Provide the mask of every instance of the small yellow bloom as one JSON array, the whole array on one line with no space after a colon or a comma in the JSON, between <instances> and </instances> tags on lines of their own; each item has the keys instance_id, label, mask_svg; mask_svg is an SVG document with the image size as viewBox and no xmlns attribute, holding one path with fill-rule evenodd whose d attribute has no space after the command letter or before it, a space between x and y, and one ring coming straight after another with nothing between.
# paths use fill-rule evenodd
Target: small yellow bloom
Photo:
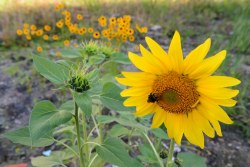
<instances>
[{"instance_id":1,"label":"small yellow bloom","mask_svg":"<svg viewBox=\"0 0 250 167\"><path fill-rule=\"evenodd\" d=\"M38 47L36 48L38 52L42 52L43 50L44 49L40 46L36 46Z\"/></svg>"},{"instance_id":2,"label":"small yellow bloom","mask_svg":"<svg viewBox=\"0 0 250 167\"><path fill-rule=\"evenodd\" d=\"M79 46L77 45L79 44L75 43L73 45L75 48Z\"/></svg>"},{"instance_id":3,"label":"small yellow bloom","mask_svg":"<svg viewBox=\"0 0 250 167\"><path fill-rule=\"evenodd\" d=\"M45 25L44 28L45 31L50 31L51 30L51 26L47 25Z\"/></svg>"},{"instance_id":4,"label":"small yellow bloom","mask_svg":"<svg viewBox=\"0 0 250 167\"><path fill-rule=\"evenodd\" d=\"M37 29L36 25L31 25L30 28L33 32L34 31Z\"/></svg>"},{"instance_id":5,"label":"small yellow bloom","mask_svg":"<svg viewBox=\"0 0 250 167\"><path fill-rule=\"evenodd\" d=\"M49 38L49 37L46 33L44 36L43 34L43 39L46 40L50 39Z\"/></svg>"},{"instance_id":6,"label":"small yellow bloom","mask_svg":"<svg viewBox=\"0 0 250 167\"><path fill-rule=\"evenodd\" d=\"M61 21L56 22L56 26L59 28L62 28L63 26L63 20L59 20Z\"/></svg>"},{"instance_id":7,"label":"small yellow bloom","mask_svg":"<svg viewBox=\"0 0 250 167\"><path fill-rule=\"evenodd\" d=\"M31 35L35 35L36 33L35 29L34 31L33 29L31 32Z\"/></svg>"},{"instance_id":8,"label":"small yellow bloom","mask_svg":"<svg viewBox=\"0 0 250 167\"><path fill-rule=\"evenodd\" d=\"M109 24L114 25L116 24L116 18L115 17L111 17L109 20Z\"/></svg>"},{"instance_id":9,"label":"small yellow bloom","mask_svg":"<svg viewBox=\"0 0 250 167\"><path fill-rule=\"evenodd\" d=\"M123 20L127 21L125 22L130 22L131 20L131 16L129 15L124 15L123 18Z\"/></svg>"},{"instance_id":10,"label":"small yellow bloom","mask_svg":"<svg viewBox=\"0 0 250 167\"><path fill-rule=\"evenodd\" d=\"M59 36L58 35L54 35L53 34L52 39L56 41L59 40Z\"/></svg>"},{"instance_id":11,"label":"small yellow bloom","mask_svg":"<svg viewBox=\"0 0 250 167\"><path fill-rule=\"evenodd\" d=\"M82 35L86 33L86 29L87 28L83 27L79 29L78 32L79 35Z\"/></svg>"},{"instance_id":12,"label":"small yellow bloom","mask_svg":"<svg viewBox=\"0 0 250 167\"><path fill-rule=\"evenodd\" d=\"M107 25L107 20L105 16L101 16L98 18L98 22L101 27L103 27Z\"/></svg>"},{"instance_id":13,"label":"small yellow bloom","mask_svg":"<svg viewBox=\"0 0 250 167\"><path fill-rule=\"evenodd\" d=\"M76 18L78 19L76 20L82 20L83 18L84 17L80 14L77 14Z\"/></svg>"},{"instance_id":14,"label":"small yellow bloom","mask_svg":"<svg viewBox=\"0 0 250 167\"><path fill-rule=\"evenodd\" d=\"M36 31L36 35L38 36L42 36L43 35L43 31L44 30L40 29Z\"/></svg>"},{"instance_id":15,"label":"small yellow bloom","mask_svg":"<svg viewBox=\"0 0 250 167\"><path fill-rule=\"evenodd\" d=\"M23 25L24 30L25 29L29 29L29 24L25 23Z\"/></svg>"},{"instance_id":16,"label":"small yellow bloom","mask_svg":"<svg viewBox=\"0 0 250 167\"><path fill-rule=\"evenodd\" d=\"M21 36L23 33L24 32L20 29L16 29L18 30L16 32L18 36Z\"/></svg>"},{"instance_id":17,"label":"small yellow bloom","mask_svg":"<svg viewBox=\"0 0 250 167\"><path fill-rule=\"evenodd\" d=\"M147 27L142 27L141 29L141 33L147 33L148 29Z\"/></svg>"},{"instance_id":18,"label":"small yellow bloom","mask_svg":"<svg viewBox=\"0 0 250 167\"><path fill-rule=\"evenodd\" d=\"M30 34L30 30L28 29L23 29L23 34L28 35Z\"/></svg>"},{"instance_id":19,"label":"small yellow bloom","mask_svg":"<svg viewBox=\"0 0 250 167\"><path fill-rule=\"evenodd\" d=\"M104 29L105 30L101 30L103 31L101 32L104 37L107 37L108 35L108 30Z\"/></svg>"},{"instance_id":20,"label":"small yellow bloom","mask_svg":"<svg viewBox=\"0 0 250 167\"><path fill-rule=\"evenodd\" d=\"M97 31L93 33L93 38L97 39L100 38L100 33Z\"/></svg>"},{"instance_id":21,"label":"small yellow bloom","mask_svg":"<svg viewBox=\"0 0 250 167\"><path fill-rule=\"evenodd\" d=\"M55 53L56 57L60 57L61 56L61 52L58 51Z\"/></svg>"},{"instance_id":22,"label":"small yellow bloom","mask_svg":"<svg viewBox=\"0 0 250 167\"><path fill-rule=\"evenodd\" d=\"M128 36L129 35L133 35L134 34L134 30L131 28L130 27L127 31Z\"/></svg>"},{"instance_id":23,"label":"small yellow bloom","mask_svg":"<svg viewBox=\"0 0 250 167\"><path fill-rule=\"evenodd\" d=\"M26 39L30 41L32 39L30 35L26 35Z\"/></svg>"},{"instance_id":24,"label":"small yellow bloom","mask_svg":"<svg viewBox=\"0 0 250 167\"><path fill-rule=\"evenodd\" d=\"M129 36L129 41L134 42L135 41L135 37L133 36Z\"/></svg>"},{"instance_id":25,"label":"small yellow bloom","mask_svg":"<svg viewBox=\"0 0 250 167\"><path fill-rule=\"evenodd\" d=\"M67 46L71 43L70 42L69 40L64 40L64 45Z\"/></svg>"},{"instance_id":26,"label":"small yellow bloom","mask_svg":"<svg viewBox=\"0 0 250 167\"><path fill-rule=\"evenodd\" d=\"M94 31L93 28L89 27L91 28L88 28L88 32L91 33L95 32Z\"/></svg>"}]
</instances>

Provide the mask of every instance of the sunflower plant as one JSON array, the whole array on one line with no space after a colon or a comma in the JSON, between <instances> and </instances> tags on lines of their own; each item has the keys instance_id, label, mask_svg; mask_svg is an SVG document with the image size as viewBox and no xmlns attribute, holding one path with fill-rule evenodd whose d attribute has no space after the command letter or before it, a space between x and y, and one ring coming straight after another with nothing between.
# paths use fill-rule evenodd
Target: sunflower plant
<instances>
[{"instance_id":1,"label":"sunflower plant","mask_svg":"<svg viewBox=\"0 0 250 167\"><path fill-rule=\"evenodd\" d=\"M205 166L205 159L191 153L180 153L173 158L174 147L179 147L184 137L192 144L201 148L205 148L204 139L204 134L212 138L216 135L222 136L220 122L227 124L233 123L222 107L233 107L237 102L233 99L240 91L230 88L240 83L238 79L230 77L213 75L225 58L227 51L222 51L208 58L204 58L210 49L211 38L209 39L189 53L184 60L182 51L180 35L176 30L167 53L152 39L146 36L146 42L150 50L140 45L141 56L129 52L128 57L112 48L93 41L84 44L80 47L60 52L60 58L55 61L36 55L32 56L35 68L40 74L54 84L57 89L53 92L62 90L68 92L65 101L55 104L51 101L45 100L36 103L31 113L28 126L4 134L4 136L14 142L33 147L53 146L54 149L50 155L34 157L31 161L32 165L39 167L61 165L61 166L100 167L106 164L113 164L120 167L165 166L189 166L195 163L199 166ZM140 71L123 72L123 67L131 67L130 60ZM165 143L171 143L168 148Z\"/></svg>"}]
</instances>

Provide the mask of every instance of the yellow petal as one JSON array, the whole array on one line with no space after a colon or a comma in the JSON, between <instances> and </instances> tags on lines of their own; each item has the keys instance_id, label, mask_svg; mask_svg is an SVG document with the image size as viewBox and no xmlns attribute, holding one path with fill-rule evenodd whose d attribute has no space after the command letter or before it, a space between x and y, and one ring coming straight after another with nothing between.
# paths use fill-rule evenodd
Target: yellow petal
<instances>
[{"instance_id":1,"label":"yellow petal","mask_svg":"<svg viewBox=\"0 0 250 167\"><path fill-rule=\"evenodd\" d=\"M161 73L160 69L156 66L155 66L149 61L143 57L137 55L131 52L130 53L129 51L128 56L131 61L136 67L142 71L144 71L150 73L157 74L161 74Z\"/></svg>"},{"instance_id":2,"label":"yellow petal","mask_svg":"<svg viewBox=\"0 0 250 167\"><path fill-rule=\"evenodd\" d=\"M221 128L217 118L214 118L213 114L212 116L210 111L209 113L203 105L199 105L197 108L199 108L196 110L198 110L200 114L207 118L212 125L215 130L217 134L217 135L222 136Z\"/></svg>"},{"instance_id":3,"label":"yellow petal","mask_svg":"<svg viewBox=\"0 0 250 167\"><path fill-rule=\"evenodd\" d=\"M158 67L161 72L162 73L166 73L167 71L167 69L162 62L153 55L145 48L141 45L140 44L140 49L141 53L145 59L149 62L151 62L151 64L157 67Z\"/></svg>"},{"instance_id":4,"label":"yellow petal","mask_svg":"<svg viewBox=\"0 0 250 167\"><path fill-rule=\"evenodd\" d=\"M145 96L150 94L152 90L152 88L150 87L133 87L131 88L129 88L124 90L119 94L123 97L130 96Z\"/></svg>"},{"instance_id":5,"label":"yellow petal","mask_svg":"<svg viewBox=\"0 0 250 167\"><path fill-rule=\"evenodd\" d=\"M141 117L145 116L149 114L151 114L155 112L155 106L157 105L150 103L152 104L146 105L148 106L139 110L135 110L137 111L134 113L137 117Z\"/></svg>"},{"instance_id":6,"label":"yellow petal","mask_svg":"<svg viewBox=\"0 0 250 167\"><path fill-rule=\"evenodd\" d=\"M210 101L207 99L203 100L200 100L201 104L204 105L204 106L207 110L207 112L211 112L211 116L212 114L214 118L226 124L232 124L233 122L224 110L219 106L211 101Z\"/></svg>"},{"instance_id":7,"label":"yellow petal","mask_svg":"<svg viewBox=\"0 0 250 167\"><path fill-rule=\"evenodd\" d=\"M211 101L210 100L203 97L201 97L200 100L201 105L204 107L205 112L209 113L209 115L215 119L220 121L226 124L232 124L233 122L229 117L225 111L220 107L216 104Z\"/></svg>"},{"instance_id":8,"label":"yellow petal","mask_svg":"<svg viewBox=\"0 0 250 167\"><path fill-rule=\"evenodd\" d=\"M181 144L181 140L183 135L185 125L183 124L184 116L186 115L180 114L174 114L173 118L174 128L174 136L175 142L179 145Z\"/></svg>"},{"instance_id":9,"label":"yellow petal","mask_svg":"<svg viewBox=\"0 0 250 167\"><path fill-rule=\"evenodd\" d=\"M239 90L234 90L227 88L215 88L207 89L199 87L198 86L197 90L199 93L213 99L229 99L235 97L239 92Z\"/></svg>"},{"instance_id":10,"label":"yellow petal","mask_svg":"<svg viewBox=\"0 0 250 167\"><path fill-rule=\"evenodd\" d=\"M138 78L138 80L133 80L126 78L120 78L116 77L115 79L121 84L128 86L144 87L149 87L153 85L154 81L155 80L146 80L145 78L143 79Z\"/></svg>"},{"instance_id":11,"label":"yellow petal","mask_svg":"<svg viewBox=\"0 0 250 167\"><path fill-rule=\"evenodd\" d=\"M198 121L193 119L192 113L190 113L186 119L186 124L185 128L184 133L186 137L190 143L197 145L201 148L203 149L204 147L204 137L201 129L199 128L201 127L197 127L195 123L193 122Z\"/></svg>"},{"instance_id":12,"label":"yellow petal","mask_svg":"<svg viewBox=\"0 0 250 167\"><path fill-rule=\"evenodd\" d=\"M182 73L183 67L182 68L183 64L183 56L181 44L181 40L180 35L178 31L175 31L174 35L169 47L168 53L170 57L170 59L173 64L172 67L173 65L173 70L179 73Z\"/></svg>"},{"instance_id":13,"label":"yellow petal","mask_svg":"<svg viewBox=\"0 0 250 167\"><path fill-rule=\"evenodd\" d=\"M214 128L218 136L222 136L222 133L220 125L218 121L213 119L211 119L210 122Z\"/></svg>"},{"instance_id":14,"label":"yellow petal","mask_svg":"<svg viewBox=\"0 0 250 167\"><path fill-rule=\"evenodd\" d=\"M210 99L212 101L218 105L228 107L232 107L236 105L237 101L232 99L213 99L206 96L205 97Z\"/></svg>"},{"instance_id":15,"label":"yellow petal","mask_svg":"<svg viewBox=\"0 0 250 167\"><path fill-rule=\"evenodd\" d=\"M210 48L211 43L211 39L209 37L204 43L200 45L189 53L188 55L184 60L183 64L184 68L183 72L184 74L188 74L195 70L198 65L200 64L207 54Z\"/></svg>"},{"instance_id":16,"label":"yellow petal","mask_svg":"<svg viewBox=\"0 0 250 167\"><path fill-rule=\"evenodd\" d=\"M131 80L136 80L140 79L145 80L155 80L156 76L157 75L145 72L122 72L122 75L127 78Z\"/></svg>"},{"instance_id":17,"label":"yellow petal","mask_svg":"<svg viewBox=\"0 0 250 167\"><path fill-rule=\"evenodd\" d=\"M168 113L165 121L164 122L165 126L167 129L168 137L170 138L174 138L174 132L175 128L174 130L174 124L173 120L174 114L170 113Z\"/></svg>"},{"instance_id":18,"label":"yellow petal","mask_svg":"<svg viewBox=\"0 0 250 167\"><path fill-rule=\"evenodd\" d=\"M211 99L213 102L219 105L227 107L232 107L236 105L237 101L232 99Z\"/></svg>"},{"instance_id":19,"label":"yellow petal","mask_svg":"<svg viewBox=\"0 0 250 167\"><path fill-rule=\"evenodd\" d=\"M163 50L161 46L156 42L152 39L148 37L145 38L147 44L151 51L154 56L158 58L161 63L162 61L162 63L166 69L167 70L172 70L172 64L170 58L169 54L168 56L165 50Z\"/></svg>"},{"instance_id":20,"label":"yellow petal","mask_svg":"<svg viewBox=\"0 0 250 167\"><path fill-rule=\"evenodd\" d=\"M133 106L142 105L149 104L145 101L147 101L147 97L149 96L138 96L134 97L129 97L129 98L125 100L123 104L125 105L123 106Z\"/></svg>"},{"instance_id":21,"label":"yellow petal","mask_svg":"<svg viewBox=\"0 0 250 167\"><path fill-rule=\"evenodd\" d=\"M198 112L195 108L192 112L192 114L194 122L197 126L198 127L200 127L205 134L210 137L213 138L215 135L214 129L212 128L208 120L199 113L199 110Z\"/></svg>"},{"instance_id":22,"label":"yellow petal","mask_svg":"<svg viewBox=\"0 0 250 167\"><path fill-rule=\"evenodd\" d=\"M165 111L159 107L156 107L155 109L155 113L153 117L151 128L158 128L166 119L167 114L166 111Z\"/></svg>"},{"instance_id":23,"label":"yellow petal","mask_svg":"<svg viewBox=\"0 0 250 167\"><path fill-rule=\"evenodd\" d=\"M214 73L221 64L225 58L226 54L226 51L224 50L215 55L206 59L201 63L200 62L199 66L195 67L197 69L189 73L189 77L193 79L197 79L209 76Z\"/></svg>"},{"instance_id":24,"label":"yellow petal","mask_svg":"<svg viewBox=\"0 0 250 167\"><path fill-rule=\"evenodd\" d=\"M222 76L208 76L210 77L203 78L196 81L196 85L200 87L207 88L217 88L228 87L237 85L241 83L241 81L237 79L232 77Z\"/></svg>"}]
</instances>

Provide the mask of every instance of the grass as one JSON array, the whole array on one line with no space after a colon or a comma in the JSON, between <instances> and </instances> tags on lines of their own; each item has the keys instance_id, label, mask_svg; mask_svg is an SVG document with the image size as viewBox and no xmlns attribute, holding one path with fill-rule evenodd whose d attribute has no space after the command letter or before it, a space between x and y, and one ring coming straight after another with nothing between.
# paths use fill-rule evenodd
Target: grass
<instances>
[{"instance_id":1,"label":"grass","mask_svg":"<svg viewBox=\"0 0 250 167\"><path fill-rule=\"evenodd\" d=\"M228 50L228 55L226 60L218 74L223 74L232 75L240 79L243 83L238 87L241 91L237 100L239 101L236 109L230 110L230 113L236 117L240 117L244 116L249 117L250 113L249 109L250 105L250 89L249 72L246 71L250 66L250 62L249 58L250 48L249 32L250 22L249 18L250 14L250 1L244 0L192 0L175 1L157 0L139 0L141 1L128 0L124 1L120 0L105 0L101 1L95 0L74 0L69 1L63 0L61 2L67 5L70 10L76 13L81 13L90 18L102 15L111 16L118 16L126 14L131 15L136 22L146 24L150 27L157 25L161 26L161 30L152 32L153 37L159 32L159 41L165 40L161 43L170 43L165 39L169 40L175 30L179 30L183 38L184 48L188 48L186 52L191 50L200 43L202 43L207 37L212 37L212 47L209 53L211 55L223 49ZM34 23L38 25L50 24L55 24L56 20L58 16L53 9L53 1L33 0L18 1L12 0L4 0L0 2L0 49L17 47L16 36L16 29L26 23ZM247 130L247 126L250 122L242 123L240 118L238 125L242 127L246 134L250 134L249 130Z\"/></svg>"}]
</instances>

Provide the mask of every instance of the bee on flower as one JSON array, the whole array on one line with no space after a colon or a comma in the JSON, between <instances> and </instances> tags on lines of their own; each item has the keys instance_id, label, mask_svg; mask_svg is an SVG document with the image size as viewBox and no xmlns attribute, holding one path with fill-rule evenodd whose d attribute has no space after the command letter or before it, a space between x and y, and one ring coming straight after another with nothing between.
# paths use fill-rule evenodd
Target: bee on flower
<instances>
[{"instance_id":1,"label":"bee on flower","mask_svg":"<svg viewBox=\"0 0 250 167\"><path fill-rule=\"evenodd\" d=\"M141 71L139 72L122 72L123 78L115 78L119 83L130 87L121 92L121 96L128 97L124 102L124 106L135 106L136 110L135 115L139 117L145 116L149 114L153 114L151 128L157 128L163 124L166 127L169 138L171 138L171 143L177 142L180 146L183 136L191 143L204 149L204 134L211 138L215 137L216 132L218 136L222 136L220 123L232 124L233 122L224 110L224 107L233 107L237 102L233 99L240 91L230 87L240 84L241 81L232 77L215 75L214 73L222 63L226 56L226 51L223 50L212 56L205 58L210 48L211 42L210 38L193 50L184 58L181 46L181 39L179 33L176 31L171 42L167 53L157 42L147 36L145 39L150 50L147 50L144 46L140 45L140 51L142 56L129 52L128 56L132 63Z\"/></svg>"}]
</instances>

